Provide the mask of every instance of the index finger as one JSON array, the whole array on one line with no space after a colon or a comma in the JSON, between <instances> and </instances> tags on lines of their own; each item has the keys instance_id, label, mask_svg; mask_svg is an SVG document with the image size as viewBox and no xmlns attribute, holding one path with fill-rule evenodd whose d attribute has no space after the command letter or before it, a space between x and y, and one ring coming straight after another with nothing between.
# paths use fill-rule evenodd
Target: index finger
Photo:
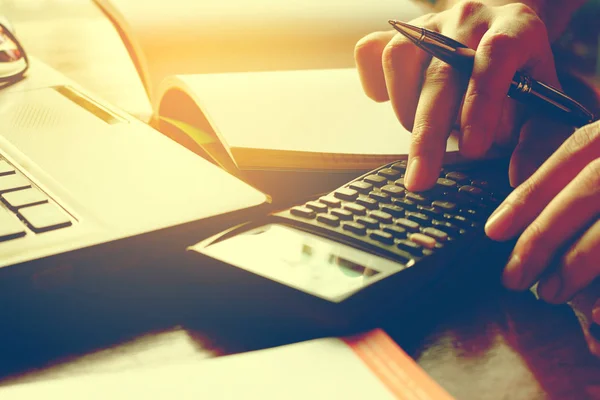
<instances>
[{"instance_id":1,"label":"index finger","mask_svg":"<svg viewBox=\"0 0 600 400\"><path fill-rule=\"evenodd\" d=\"M513 191L490 217L485 227L487 235L493 240L507 240L518 234L537 217L549 202L589 163L600 156L600 121L581 128L577 131L528 179Z\"/></svg>"}]
</instances>

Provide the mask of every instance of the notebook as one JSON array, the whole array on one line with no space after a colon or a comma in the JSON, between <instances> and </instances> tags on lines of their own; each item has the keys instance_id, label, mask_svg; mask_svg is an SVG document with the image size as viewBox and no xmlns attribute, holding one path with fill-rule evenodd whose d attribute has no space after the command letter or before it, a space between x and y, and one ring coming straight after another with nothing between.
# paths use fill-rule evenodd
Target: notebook
<instances>
[{"instance_id":1,"label":"notebook","mask_svg":"<svg viewBox=\"0 0 600 400\"><path fill-rule=\"evenodd\" d=\"M382 330L375 330L358 336L346 338L324 338L269 349L157 368L146 368L118 373L98 374L0 387L0 394L3 400L30 398L93 399L124 399L141 398L150 400L167 398L190 399L342 399L346 400L361 399L451 400L451 396L423 370Z\"/></svg>"},{"instance_id":2,"label":"notebook","mask_svg":"<svg viewBox=\"0 0 600 400\"><path fill-rule=\"evenodd\" d=\"M365 171L391 161L406 157L411 135L398 121L389 103L375 103L364 94L354 65L353 52L356 42L365 35L374 31L389 29L387 21L390 17L408 21L425 12L421 3L409 0L381 0L375 3L369 0L314 0L292 1L262 0L249 5L241 0L189 2L184 0L171 0L168 7L161 1L96 0L118 29L136 66L153 107L153 125L172 139L239 177L241 171L258 170L309 171ZM453 162L459 146L453 136L448 142L448 162Z\"/></svg>"}]
</instances>

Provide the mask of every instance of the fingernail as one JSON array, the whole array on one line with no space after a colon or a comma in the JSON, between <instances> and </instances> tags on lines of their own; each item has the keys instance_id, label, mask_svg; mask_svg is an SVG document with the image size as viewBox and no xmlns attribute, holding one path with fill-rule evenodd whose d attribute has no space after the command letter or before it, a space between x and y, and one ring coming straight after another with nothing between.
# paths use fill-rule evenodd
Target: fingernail
<instances>
[{"instance_id":1,"label":"fingernail","mask_svg":"<svg viewBox=\"0 0 600 400\"><path fill-rule=\"evenodd\" d=\"M499 240L505 237L507 232L511 226L513 218L513 208L508 205L504 204L497 209L492 214L488 219L485 226L485 231L488 236L493 239Z\"/></svg>"},{"instance_id":2,"label":"fingernail","mask_svg":"<svg viewBox=\"0 0 600 400\"><path fill-rule=\"evenodd\" d=\"M503 282L506 287L510 289L517 290L521 289L522 271L522 262L521 258L517 253L511 256L509 261L505 267L503 274Z\"/></svg>"},{"instance_id":3,"label":"fingernail","mask_svg":"<svg viewBox=\"0 0 600 400\"><path fill-rule=\"evenodd\" d=\"M539 292L540 297L547 301L552 301L556 299L560 293L562 286L562 281L559 275L555 273L551 275L540 285Z\"/></svg>"},{"instance_id":4,"label":"fingernail","mask_svg":"<svg viewBox=\"0 0 600 400\"><path fill-rule=\"evenodd\" d=\"M407 167L407 171L404 183L407 185L410 190L414 190L417 185L417 177L421 174L422 170L420 159L419 157L415 157L410 159Z\"/></svg>"}]
</instances>

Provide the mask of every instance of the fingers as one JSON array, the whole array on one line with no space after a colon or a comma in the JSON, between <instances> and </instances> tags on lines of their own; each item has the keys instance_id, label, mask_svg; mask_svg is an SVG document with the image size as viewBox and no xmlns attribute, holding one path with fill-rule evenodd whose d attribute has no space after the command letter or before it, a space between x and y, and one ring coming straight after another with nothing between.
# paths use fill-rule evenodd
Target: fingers
<instances>
[{"instance_id":1,"label":"fingers","mask_svg":"<svg viewBox=\"0 0 600 400\"><path fill-rule=\"evenodd\" d=\"M593 308L592 315L593 320L596 324L600 325L600 299L598 299L595 304Z\"/></svg>"},{"instance_id":2,"label":"fingers","mask_svg":"<svg viewBox=\"0 0 600 400\"><path fill-rule=\"evenodd\" d=\"M523 290L531 286L548 266L552 258L574 237L596 218L600 211L600 158L590 164L551 201L527 228L520 237L516 244L511 258L504 271L503 278L506 287L513 289ZM576 274L582 263L588 267L587 271L578 275L569 282L566 282L561 293L571 295L573 287L579 288L583 281L589 282L594 276L600 272L600 266L593 267L590 263L591 259L586 258L590 250L587 246L597 244L592 240L584 235L575 250L581 250L567 255L566 264L577 264L575 270ZM560 275L554 274L547 281L545 294L550 298L554 299L562 285ZM597 251L600 256L600 247Z\"/></svg>"},{"instance_id":3,"label":"fingers","mask_svg":"<svg viewBox=\"0 0 600 400\"><path fill-rule=\"evenodd\" d=\"M519 233L537 217L551 200L572 180L576 177L583 168L600 154L600 122L596 122L578 130L528 179L510 194L500 206L490 217L485 227L486 233L491 239L500 241L510 239Z\"/></svg>"},{"instance_id":4,"label":"fingers","mask_svg":"<svg viewBox=\"0 0 600 400\"><path fill-rule=\"evenodd\" d=\"M387 45L383 51L381 60L388 94L393 109L402 125L409 131L413 130L414 119L422 84L424 71L431 57L400 34L396 34ZM417 19L414 23L435 30L435 26L430 23L428 17L421 22Z\"/></svg>"},{"instance_id":5,"label":"fingers","mask_svg":"<svg viewBox=\"0 0 600 400\"><path fill-rule=\"evenodd\" d=\"M415 114L405 184L408 189L414 191L426 190L433 185L438 177L446 148L446 143L456 117L467 81L461 73L447 64L434 59L426 71L417 108Z\"/></svg>"},{"instance_id":6,"label":"fingers","mask_svg":"<svg viewBox=\"0 0 600 400\"><path fill-rule=\"evenodd\" d=\"M557 269L540 281L538 288L538 292L541 298L549 302L556 303L561 303L570 299L578 292L593 282L600 274L600 220L598 220L574 243L561 259L560 263Z\"/></svg>"},{"instance_id":7,"label":"fingers","mask_svg":"<svg viewBox=\"0 0 600 400\"><path fill-rule=\"evenodd\" d=\"M447 139L455 123L469 78L461 71L438 59L433 58L424 73L423 81L417 107L414 113L414 121L406 176L404 181L407 189L414 191L423 191L433 186L439 174L445 152ZM443 35L454 38L458 41L467 45L479 42L481 36L487 27L487 23L476 18L484 11L483 3L466 2L455 10L445 21L440 30Z\"/></svg>"},{"instance_id":8,"label":"fingers","mask_svg":"<svg viewBox=\"0 0 600 400\"><path fill-rule=\"evenodd\" d=\"M385 47L396 34L396 31L388 31L386 32L376 32L369 35L360 40L355 46L354 55L357 68L363 89L367 96L376 101L381 102L389 100L382 63L382 55Z\"/></svg>"},{"instance_id":9,"label":"fingers","mask_svg":"<svg viewBox=\"0 0 600 400\"><path fill-rule=\"evenodd\" d=\"M524 67L530 67L533 76L554 85L558 82L556 76L551 76L554 66L544 24L531 9L523 5L515 5L504 7L505 13L497 16L481 40L476 52L472 74L466 93L461 118L461 130L462 134L461 153L467 157L478 158L484 155L493 143L494 135L500 123L504 105L508 102L507 95L515 72ZM522 23L513 23L514 16L518 15Z\"/></svg>"}]
</instances>

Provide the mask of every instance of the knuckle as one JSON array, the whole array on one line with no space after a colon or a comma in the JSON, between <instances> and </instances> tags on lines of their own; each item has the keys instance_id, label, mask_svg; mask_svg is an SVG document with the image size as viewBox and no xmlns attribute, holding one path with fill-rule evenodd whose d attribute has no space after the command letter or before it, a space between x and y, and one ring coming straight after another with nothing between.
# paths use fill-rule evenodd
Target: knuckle
<instances>
[{"instance_id":1,"label":"knuckle","mask_svg":"<svg viewBox=\"0 0 600 400\"><path fill-rule=\"evenodd\" d=\"M573 154L585 149L589 146L598 147L600 153L600 127L595 124L589 124L579 129L572 135L568 139L565 144L567 148L568 153Z\"/></svg>"},{"instance_id":2,"label":"knuckle","mask_svg":"<svg viewBox=\"0 0 600 400\"><path fill-rule=\"evenodd\" d=\"M537 19L537 14L534 9L527 5L523 3L517 2L518 3L513 3L505 5L502 7L509 11L511 15L517 15L521 17L536 17Z\"/></svg>"},{"instance_id":3,"label":"knuckle","mask_svg":"<svg viewBox=\"0 0 600 400\"><path fill-rule=\"evenodd\" d=\"M514 57L515 50L519 44L519 39L513 34L509 32L494 32L480 42L478 49L479 50L485 51L488 57L493 59L510 58Z\"/></svg>"},{"instance_id":4,"label":"knuckle","mask_svg":"<svg viewBox=\"0 0 600 400\"><path fill-rule=\"evenodd\" d=\"M589 249L584 249L583 247L575 245L570 249L561 257L560 264L566 268L570 270L576 269L579 267L583 267L598 268L598 263L590 253Z\"/></svg>"},{"instance_id":5,"label":"knuckle","mask_svg":"<svg viewBox=\"0 0 600 400\"><path fill-rule=\"evenodd\" d=\"M447 84L449 78L455 75L456 73L454 68L448 64L437 59L433 59L430 64L425 73L425 80L428 84L439 85L443 85Z\"/></svg>"},{"instance_id":6,"label":"knuckle","mask_svg":"<svg viewBox=\"0 0 600 400\"><path fill-rule=\"evenodd\" d=\"M531 198L536 195L537 189L537 183L533 175L532 176L515 189L511 194L507 197L506 202L513 206L515 209L519 209L525 207Z\"/></svg>"},{"instance_id":7,"label":"knuckle","mask_svg":"<svg viewBox=\"0 0 600 400\"><path fill-rule=\"evenodd\" d=\"M411 140L415 147L420 148L425 148L428 144L428 138L429 132L431 132L433 127L427 118L416 118L413 124L413 130L411 136Z\"/></svg>"},{"instance_id":8,"label":"knuckle","mask_svg":"<svg viewBox=\"0 0 600 400\"><path fill-rule=\"evenodd\" d=\"M581 174L583 179L585 183L584 184L586 188L593 189L600 189L600 157L591 162L582 170Z\"/></svg>"},{"instance_id":9,"label":"knuckle","mask_svg":"<svg viewBox=\"0 0 600 400\"><path fill-rule=\"evenodd\" d=\"M360 61L362 60L371 58L375 56L379 57L379 55L382 51L385 44L383 36L385 34L382 32L374 32L364 37L357 42L354 49L354 56L356 61Z\"/></svg>"},{"instance_id":10,"label":"knuckle","mask_svg":"<svg viewBox=\"0 0 600 400\"><path fill-rule=\"evenodd\" d=\"M545 230L540 222L536 219L526 228L522 235L523 241L529 253L534 252L541 255L550 253L554 251L554 250Z\"/></svg>"},{"instance_id":11,"label":"knuckle","mask_svg":"<svg viewBox=\"0 0 600 400\"><path fill-rule=\"evenodd\" d=\"M388 43L383 50L382 55L382 64L386 69L394 70L400 68L407 61L403 58L406 54L406 48L412 44L404 41L395 41L392 43Z\"/></svg>"},{"instance_id":12,"label":"knuckle","mask_svg":"<svg viewBox=\"0 0 600 400\"><path fill-rule=\"evenodd\" d=\"M455 6L455 10L458 15L458 19L459 23L463 23L469 20L477 18L481 12L486 6L482 2L470 0L466 0L459 3Z\"/></svg>"}]
</instances>

